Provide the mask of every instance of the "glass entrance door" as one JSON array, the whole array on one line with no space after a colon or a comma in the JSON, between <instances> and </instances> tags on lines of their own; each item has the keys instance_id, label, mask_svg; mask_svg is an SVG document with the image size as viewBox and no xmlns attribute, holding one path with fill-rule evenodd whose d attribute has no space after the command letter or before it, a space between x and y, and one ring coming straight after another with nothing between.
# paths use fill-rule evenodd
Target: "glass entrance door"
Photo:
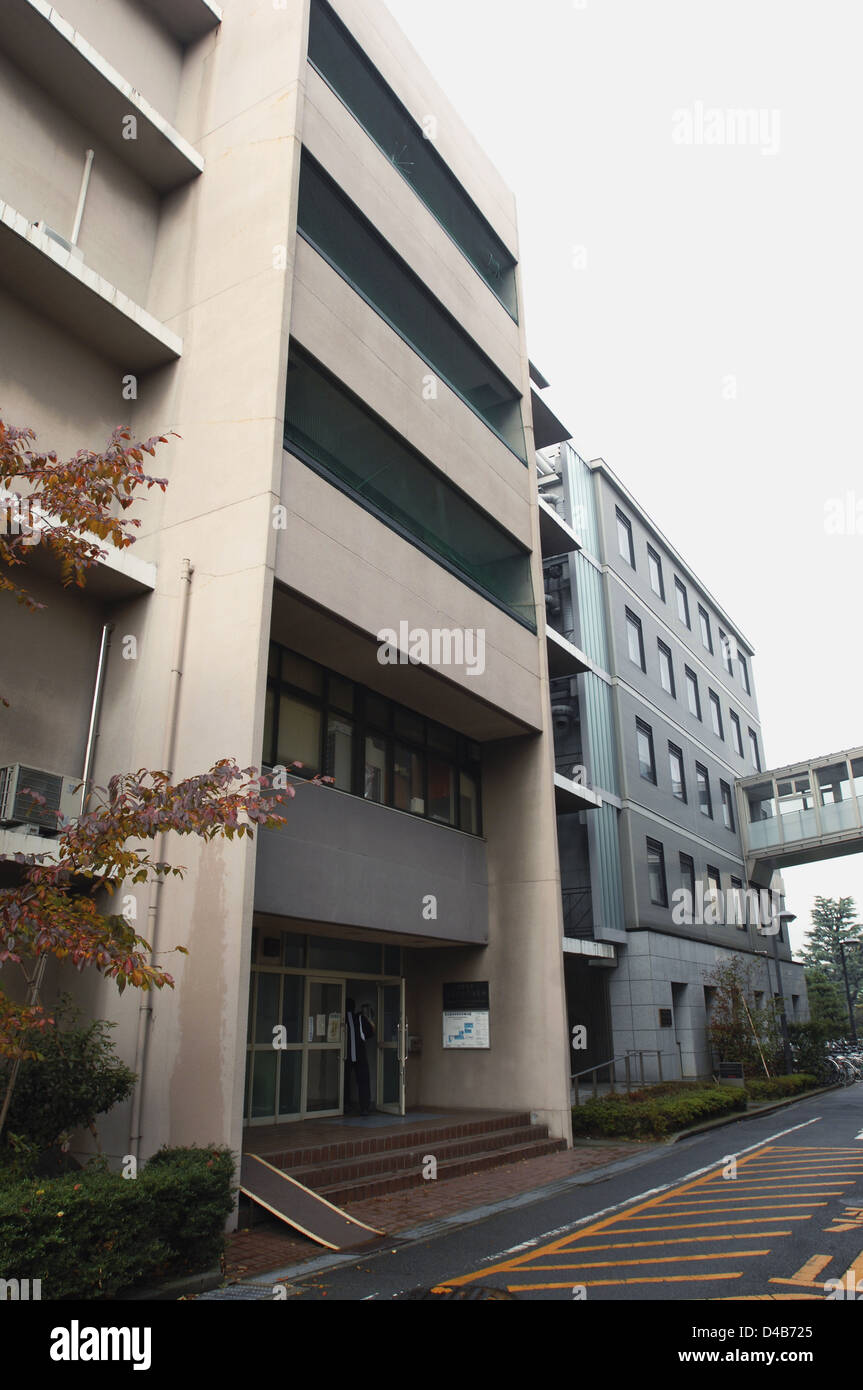
<instances>
[{"instance_id":1,"label":"glass entrance door","mask_svg":"<svg viewBox=\"0 0 863 1390\"><path fill-rule=\"evenodd\" d=\"M306 981L307 991L305 1031L304 1035L306 1059L305 1113L318 1115L341 1114L343 1106L344 1071L342 1066L345 1005L345 982L310 978Z\"/></svg>"},{"instance_id":2,"label":"glass entrance door","mask_svg":"<svg viewBox=\"0 0 863 1390\"><path fill-rule=\"evenodd\" d=\"M378 989L378 1074L377 1081L378 1109L400 1115L405 1115L405 1078L407 1047L407 1026L405 1016L405 981L392 984L379 984Z\"/></svg>"}]
</instances>

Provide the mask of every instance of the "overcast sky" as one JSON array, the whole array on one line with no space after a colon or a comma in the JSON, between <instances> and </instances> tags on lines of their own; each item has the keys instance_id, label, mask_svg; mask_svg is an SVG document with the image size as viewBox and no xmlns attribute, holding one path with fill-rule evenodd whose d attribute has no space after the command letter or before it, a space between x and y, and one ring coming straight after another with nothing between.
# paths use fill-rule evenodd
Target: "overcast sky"
<instances>
[{"instance_id":1,"label":"overcast sky","mask_svg":"<svg viewBox=\"0 0 863 1390\"><path fill-rule=\"evenodd\" d=\"M605 457L756 647L754 671L769 767L863 744L863 667L860 610L863 563L863 488L859 403L863 373L863 228L860 157L863 91L859 75L863 6L848 0L529 0L386 0L395 18L518 198L530 353L554 388L547 394L584 458ZM799 943L815 896L853 896L863 914L863 858L854 856L785 872L789 908L798 914L791 941ZM754 113L734 145L728 111Z\"/></svg>"}]
</instances>

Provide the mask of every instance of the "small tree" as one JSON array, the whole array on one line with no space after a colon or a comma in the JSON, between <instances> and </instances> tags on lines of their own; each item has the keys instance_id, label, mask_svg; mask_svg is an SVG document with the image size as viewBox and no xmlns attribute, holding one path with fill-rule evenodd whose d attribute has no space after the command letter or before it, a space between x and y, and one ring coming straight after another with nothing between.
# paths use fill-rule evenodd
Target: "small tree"
<instances>
[{"instance_id":1,"label":"small tree","mask_svg":"<svg viewBox=\"0 0 863 1390\"><path fill-rule=\"evenodd\" d=\"M95 1119L129 1096L138 1077L115 1055L110 1033L116 1025L99 1019L85 1024L67 994L54 1009L55 1027L42 1033L34 1042L41 1056L23 1062L9 1112L6 1140L8 1152L19 1153L26 1147L30 1159L64 1144L75 1130L86 1127L92 1133L99 1153L101 1149ZM10 1063L0 1067L0 1078L9 1075Z\"/></svg>"},{"instance_id":2,"label":"small tree","mask_svg":"<svg viewBox=\"0 0 863 1390\"><path fill-rule=\"evenodd\" d=\"M843 1009L844 1019L835 1032L841 1036L847 1033L857 1006L863 995L863 939L854 899L850 897L835 899L818 896L811 914L812 926L808 933L802 957L807 966L816 970L839 987L844 1004Z\"/></svg>"},{"instance_id":3,"label":"small tree","mask_svg":"<svg viewBox=\"0 0 863 1390\"><path fill-rule=\"evenodd\" d=\"M844 1035L848 1023L847 1010L842 991L835 981L821 968L811 967L805 970L810 1018L811 1023L825 1039L834 1039Z\"/></svg>"},{"instance_id":4,"label":"small tree","mask_svg":"<svg viewBox=\"0 0 863 1390\"><path fill-rule=\"evenodd\" d=\"M0 970L17 968L23 975L25 1001L17 1003L0 987L0 1057L11 1059L5 1095L0 1096L0 1133L5 1124L21 1064L47 1052L46 1032L55 1023L38 1002L45 961L50 954L80 971L89 967L116 981L121 993L128 984L143 991L174 986L173 977L151 956L151 948L126 915L105 910L116 888L125 882L143 884L183 874L183 869L157 859L146 846L168 831L203 839L252 837L254 825L278 827L285 823L276 806L295 794L283 775L277 794L269 796L255 768L242 769L226 757L204 773L173 784L167 772L145 770L113 777L105 790L93 789L92 808L75 823L62 825L57 853L0 856L0 862L17 864L17 882L0 890ZM156 445L168 443L166 435L133 444L129 429L117 428L104 451L82 450L67 461L31 448L35 433L0 421L0 483L6 491L0 509L8 524L0 529L0 588L34 613L43 607L15 577L38 543L48 546L59 561L63 584L83 586L89 569L106 556L103 540L120 550L132 544L141 520L125 515L143 489L166 488L166 480L144 473L144 454L155 456Z\"/></svg>"},{"instance_id":5,"label":"small tree","mask_svg":"<svg viewBox=\"0 0 863 1390\"><path fill-rule=\"evenodd\" d=\"M705 983L713 992L708 1027L710 1045L720 1062L741 1062L747 1075L769 1074L781 1068L782 1045L780 1028L772 996L767 1004L759 1003L755 986L757 966L735 958L729 961L719 961L710 972L704 974Z\"/></svg>"}]
</instances>

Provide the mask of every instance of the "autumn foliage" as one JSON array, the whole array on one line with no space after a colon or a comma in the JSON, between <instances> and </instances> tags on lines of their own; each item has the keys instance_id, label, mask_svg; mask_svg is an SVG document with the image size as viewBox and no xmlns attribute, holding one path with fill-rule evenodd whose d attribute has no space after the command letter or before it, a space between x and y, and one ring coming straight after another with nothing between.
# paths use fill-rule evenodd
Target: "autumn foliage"
<instances>
[{"instance_id":1,"label":"autumn foliage","mask_svg":"<svg viewBox=\"0 0 863 1390\"><path fill-rule=\"evenodd\" d=\"M295 794L283 777L280 792L269 790L253 768L242 769L225 757L206 772L174 784L167 772L141 770L113 777L105 789L90 792L87 813L73 823L62 825L48 852L0 857L0 981L14 967L23 973L26 1003L16 1003L0 987L0 1056L15 1059L34 1057L33 1039L54 1021L37 1002L44 958L50 955L82 971L88 967L115 981L121 992L128 985L145 991L174 986L172 976L152 959L150 945L125 913L109 910L123 883L144 884L183 874L183 869L158 859L154 847L166 832L208 840L250 837L255 827L283 825L277 806ZM126 514L139 496L156 486L164 492L168 481L144 472L144 459L169 440L164 434L136 444L127 428L116 428L104 451L81 450L69 460L35 450L33 430L0 423L0 518L0 589L35 613L43 607L18 580L37 544L53 551L64 585L85 585L87 571L107 555L105 544L121 550L131 545L141 519Z\"/></svg>"}]
</instances>

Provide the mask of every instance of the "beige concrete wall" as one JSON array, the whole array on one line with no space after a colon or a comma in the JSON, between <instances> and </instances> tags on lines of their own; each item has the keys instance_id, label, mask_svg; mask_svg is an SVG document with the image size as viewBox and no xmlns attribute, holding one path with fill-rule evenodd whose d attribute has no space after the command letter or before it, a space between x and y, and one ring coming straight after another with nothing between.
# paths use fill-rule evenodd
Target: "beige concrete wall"
<instances>
[{"instance_id":1,"label":"beige concrete wall","mask_svg":"<svg viewBox=\"0 0 863 1390\"><path fill-rule=\"evenodd\" d=\"M174 122L183 65L183 48L145 3L131 3L127 0L62 0L55 7L64 20L73 25L113 68L151 103L168 122Z\"/></svg>"},{"instance_id":2,"label":"beige concrete wall","mask_svg":"<svg viewBox=\"0 0 863 1390\"><path fill-rule=\"evenodd\" d=\"M530 727L541 728L543 692L539 676L539 652L536 636L394 532L290 454L284 454L283 495L289 508L287 529L279 535L277 579L329 611L334 611L373 640L384 627L398 628L402 620L421 630L464 628L485 632L485 672L470 676L466 668L446 667L444 676L467 694L506 711Z\"/></svg>"},{"instance_id":3,"label":"beige concrete wall","mask_svg":"<svg viewBox=\"0 0 863 1390\"><path fill-rule=\"evenodd\" d=\"M502 741L483 748L483 826L488 848L490 928L488 948L479 953L429 951L419 961L423 982L411 988L411 1029L424 1035L423 1057L410 1086L422 1105L456 1104L525 1109L536 1113L552 1134L571 1141L568 1035L563 962L563 920L553 780L554 752L545 646L545 612L540 607L538 649L541 686L541 736ZM490 981L490 1050L443 1050L440 987L447 981L465 979ZM542 594L536 471L530 470L533 583ZM523 391L529 401L529 371L524 324L521 328ZM528 447L532 458L532 428L528 417Z\"/></svg>"},{"instance_id":4,"label":"beige concrete wall","mask_svg":"<svg viewBox=\"0 0 863 1390\"><path fill-rule=\"evenodd\" d=\"M298 238L291 335L425 456L525 546L529 541L527 500L529 496L528 468L444 382L438 382L437 399L424 399L424 386L431 369L309 244Z\"/></svg>"},{"instance_id":5,"label":"beige concrete wall","mask_svg":"<svg viewBox=\"0 0 863 1390\"><path fill-rule=\"evenodd\" d=\"M443 391L437 404L421 402L423 363L307 248L293 243L306 70L306 0L279 11L266 0L227 4L221 29L186 54L175 120L207 159L205 175L162 201L145 305L184 340L180 363L141 379L132 421L139 434L178 431L153 468L171 479L168 492L143 506L141 553L159 566L155 594L114 608L117 631L107 677L96 781L119 770L162 765L184 556L194 565L177 730L176 775L196 774L224 755L252 765L260 760L270 610L276 575L369 633L405 617L423 626L487 626L490 636L488 694L545 734L488 748L486 789L492 944L470 966L474 978L493 978L495 1050L466 1071L463 1054L423 1060L424 1103L512 1105L538 1110L556 1133L568 1133L561 918L542 631L537 640L302 467L283 460L283 399L290 324L302 342L515 535L534 548L534 595L542 599L534 477L463 404ZM170 1143L218 1141L240 1148L254 863L252 846L171 840L168 858L188 867L185 883L170 882L164 893L157 948L187 945L189 957L159 957L177 976L177 990L156 997L145 1093L143 1154ZM76 448L129 414L114 370L63 344L53 328L31 317L16 356L20 383L9 399L60 447ZM414 113L439 115L441 151L509 244L515 246L513 201L420 66L379 0L353 0L339 8ZM89 975L81 994L96 1014L118 1020L118 1050L132 1061L141 1000ZM117 285L129 293L147 238L122 240L117 215L97 199L91 236L115 240ZM431 965L421 1030L431 1040L440 978L465 976ZM430 238L427 267L439 266L445 293L456 294L451 252ZM117 1112L104 1126L107 1152L128 1152L128 1113ZM490 344L501 316L489 292L487 314L478 302L466 311ZM291 511L293 532L279 538L270 511L282 494ZM138 923L145 936L153 931L146 894L137 892ZM523 330L517 340L521 390L529 397ZM393 221L408 235L410 221L400 188ZM501 329L500 353L512 363L513 343ZM135 660L123 660L123 637L135 637ZM23 146L41 159L36 135L24 133ZM60 377L46 382L45 356Z\"/></svg>"},{"instance_id":6,"label":"beige concrete wall","mask_svg":"<svg viewBox=\"0 0 863 1390\"><path fill-rule=\"evenodd\" d=\"M92 148L95 154L78 244L87 264L136 302L146 303L159 214L159 197L107 148L97 132L72 117L48 94L20 72L0 52L0 126L7 134L0 146L0 197L31 221L42 220L66 238L71 237L87 148Z\"/></svg>"}]
</instances>

